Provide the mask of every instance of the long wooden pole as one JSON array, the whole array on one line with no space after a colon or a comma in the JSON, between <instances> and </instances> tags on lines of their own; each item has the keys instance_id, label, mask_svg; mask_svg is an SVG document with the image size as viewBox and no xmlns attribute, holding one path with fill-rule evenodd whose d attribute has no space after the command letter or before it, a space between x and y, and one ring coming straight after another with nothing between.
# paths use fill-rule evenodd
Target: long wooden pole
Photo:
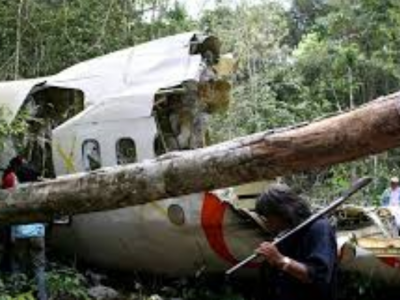
<instances>
[{"instance_id":1,"label":"long wooden pole","mask_svg":"<svg viewBox=\"0 0 400 300\"><path fill-rule=\"evenodd\" d=\"M400 146L400 94L398 93L374 101L353 111L312 123L306 126L280 132L262 132L202 149L170 154L154 160L120 167L106 168L92 173L72 175L45 182L20 187L13 191L0 192L0 223L14 223L47 220L59 215L71 215L109 210L138 205L167 198L226 187L322 167L352 160Z\"/></svg>"}]
</instances>

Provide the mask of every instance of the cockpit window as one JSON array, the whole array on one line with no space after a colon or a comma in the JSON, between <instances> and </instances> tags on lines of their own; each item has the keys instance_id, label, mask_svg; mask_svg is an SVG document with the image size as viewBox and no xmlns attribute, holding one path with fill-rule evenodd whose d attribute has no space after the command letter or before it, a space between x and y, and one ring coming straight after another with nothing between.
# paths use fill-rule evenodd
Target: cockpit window
<instances>
[{"instance_id":1,"label":"cockpit window","mask_svg":"<svg viewBox=\"0 0 400 300\"><path fill-rule=\"evenodd\" d=\"M85 170L86 171L90 171L95 170L101 168L102 164L101 163L101 154L100 145L98 141L93 139L88 139L83 142L82 149L83 162Z\"/></svg>"},{"instance_id":2,"label":"cockpit window","mask_svg":"<svg viewBox=\"0 0 400 300\"><path fill-rule=\"evenodd\" d=\"M117 141L116 148L117 164L120 165L128 164L137 162L137 154L135 142L130 138L122 138Z\"/></svg>"}]
</instances>

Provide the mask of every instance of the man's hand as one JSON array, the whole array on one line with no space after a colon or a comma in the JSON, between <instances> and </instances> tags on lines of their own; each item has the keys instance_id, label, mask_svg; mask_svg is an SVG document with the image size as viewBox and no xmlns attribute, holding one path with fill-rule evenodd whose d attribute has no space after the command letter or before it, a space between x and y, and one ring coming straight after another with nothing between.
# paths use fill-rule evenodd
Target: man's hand
<instances>
[{"instance_id":1,"label":"man's hand","mask_svg":"<svg viewBox=\"0 0 400 300\"><path fill-rule=\"evenodd\" d=\"M289 274L304 283L309 283L310 281L307 266L304 264L296 261L292 259L289 260L289 263L285 262L288 258L283 255L279 251L276 246L268 242L263 242L255 252L263 256L267 260L269 264Z\"/></svg>"},{"instance_id":2,"label":"man's hand","mask_svg":"<svg viewBox=\"0 0 400 300\"><path fill-rule=\"evenodd\" d=\"M280 253L276 246L268 242L263 242L255 252L263 256L267 260L269 264L276 267L281 268L284 263L284 258L285 256Z\"/></svg>"}]
</instances>

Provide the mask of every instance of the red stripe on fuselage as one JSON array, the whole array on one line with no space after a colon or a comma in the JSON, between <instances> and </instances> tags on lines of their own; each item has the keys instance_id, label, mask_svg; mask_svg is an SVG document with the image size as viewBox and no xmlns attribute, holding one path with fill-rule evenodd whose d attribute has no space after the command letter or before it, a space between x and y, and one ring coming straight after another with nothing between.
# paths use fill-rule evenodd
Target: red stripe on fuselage
<instances>
[{"instance_id":1,"label":"red stripe on fuselage","mask_svg":"<svg viewBox=\"0 0 400 300\"><path fill-rule=\"evenodd\" d=\"M209 245L218 256L227 262L231 264L236 264L239 262L230 251L226 243L224 236L223 229L223 225L224 217L225 213L228 208L228 204L221 201L218 197L213 194L209 193L205 193L201 214L201 224ZM249 264L248 267L254 267L258 266L258 264Z\"/></svg>"},{"instance_id":2,"label":"red stripe on fuselage","mask_svg":"<svg viewBox=\"0 0 400 300\"><path fill-rule=\"evenodd\" d=\"M204 197L201 215L201 223L209 245L213 250L217 254L226 261L232 264L238 263L237 261L228 248L225 241L223 233L223 221L225 212L227 208L227 204L221 201L214 195L210 193L205 193L205 197Z\"/></svg>"},{"instance_id":3,"label":"red stripe on fuselage","mask_svg":"<svg viewBox=\"0 0 400 300\"><path fill-rule=\"evenodd\" d=\"M397 257L381 257L380 260L384 262L386 264L394 268L400 269L400 259Z\"/></svg>"}]
</instances>

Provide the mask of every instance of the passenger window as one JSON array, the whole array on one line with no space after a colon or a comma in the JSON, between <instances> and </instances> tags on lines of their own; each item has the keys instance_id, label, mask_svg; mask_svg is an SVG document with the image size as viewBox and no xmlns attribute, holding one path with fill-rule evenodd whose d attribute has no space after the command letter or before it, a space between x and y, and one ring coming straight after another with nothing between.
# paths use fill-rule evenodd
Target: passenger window
<instances>
[{"instance_id":1,"label":"passenger window","mask_svg":"<svg viewBox=\"0 0 400 300\"><path fill-rule=\"evenodd\" d=\"M98 141L93 139L90 139L83 142L82 151L83 160L85 171L90 171L95 170L101 168L101 158L100 145Z\"/></svg>"},{"instance_id":2,"label":"passenger window","mask_svg":"<svg viewBox=\"0 0 400 300\"><path fill-rule=\"evenodd\" d=\"M128 164L137 162L137 154L135 142L130 138L122 138L117 141L116 148L117 164L120 165Z\"/></svg>"}]
</instances>

